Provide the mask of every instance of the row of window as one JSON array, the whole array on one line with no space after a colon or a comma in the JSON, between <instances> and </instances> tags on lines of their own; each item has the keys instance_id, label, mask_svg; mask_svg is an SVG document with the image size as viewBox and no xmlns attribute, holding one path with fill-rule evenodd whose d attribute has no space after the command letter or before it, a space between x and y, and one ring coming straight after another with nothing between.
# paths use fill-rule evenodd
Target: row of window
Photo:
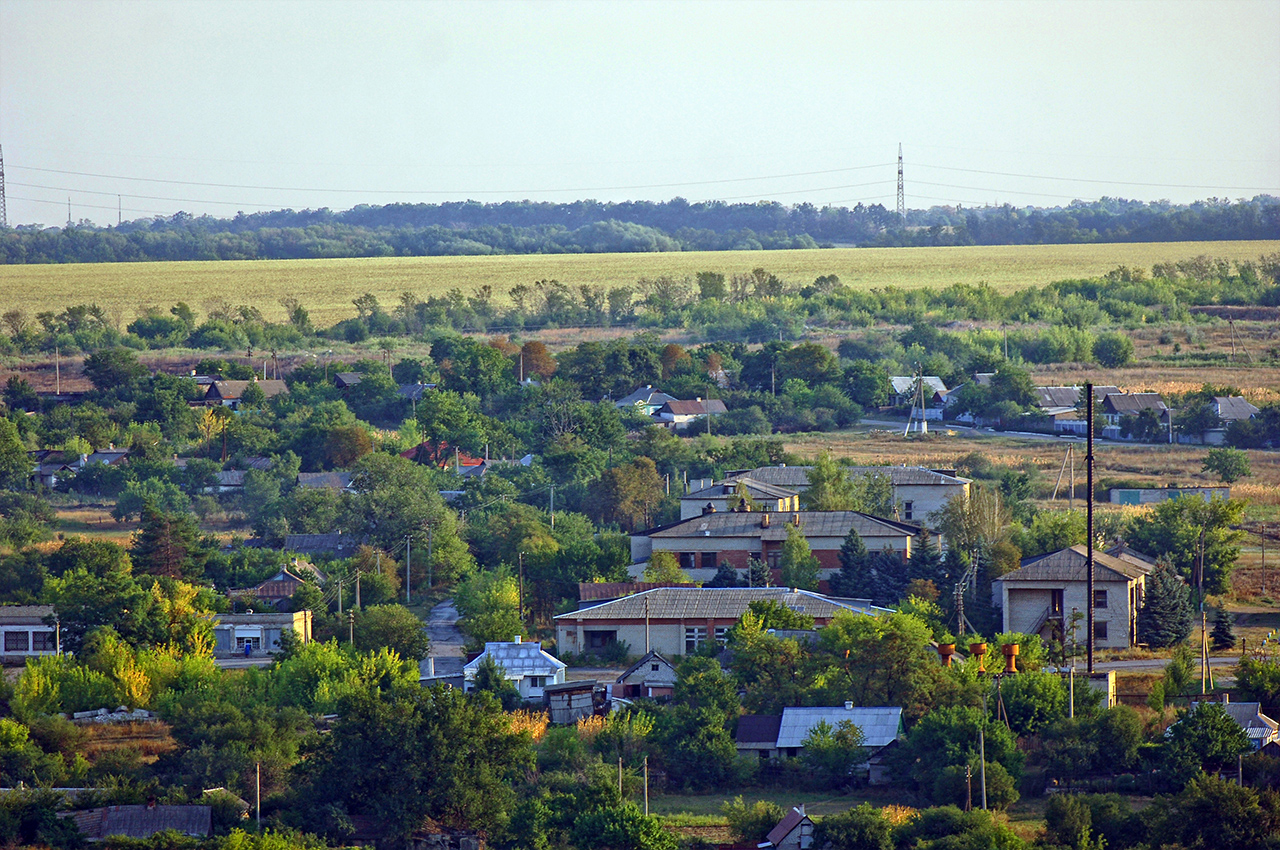
<instances>
[{"instance_id":1,"label":"row of window","mask_svg":"<svg viewBox=\"0 0 1280 850\"><path fill-rule=\"evenodd\" d=\"M685 627L685 654L693 654L708 640L708 631L706 626L700 627ZM730 627L724 626L714 627L714 639L719 646L724 644Z\"/></svg>"},{"instance_id":2,"label":"row of window","mask_svg":"<svg viewBox=\"0 0 1280 850\"><path fill-rule=\"evenodd\" d=\"M1051 613L1055 615L1060 615L1064 613L1064 590L1058 589L1051 591ZM1094 609L1106 609L1108 606L1108 591L1104 589L1099 590L1095 588L1093 602Z\"/></svg>"},{"instance_id":3,"label":"row of window","mask_svg":"<svg viewBox=\"0 0 1280 850\"><path fill-rule=\"evenodd\" d=\"M36 651L56 651L56 640L55 633L51 631L28 632L24 631L5 631L4 636L4 649L5 653Z\"/></svg>"}]
</instances>

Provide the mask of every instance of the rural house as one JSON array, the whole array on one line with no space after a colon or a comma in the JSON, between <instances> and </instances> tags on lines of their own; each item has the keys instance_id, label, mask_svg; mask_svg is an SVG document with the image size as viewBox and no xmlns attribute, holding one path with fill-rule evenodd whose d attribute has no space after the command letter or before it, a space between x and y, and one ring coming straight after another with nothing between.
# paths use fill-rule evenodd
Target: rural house
<instances>
[{"instance_id":1,"label":"rural house","mask_svg":"<svg viewBox=\"0 0 1280 850\"><path fill-rule=\"evenodd\" d=\"M693 653L710 641L722 642L729 629L740 619L752 601L773 600L799 613L813 617L817 626L826 626L839 610L871 615L888 612L865 601L834 598L814 592L784 588L699 588L663 587L556 616L555 621L557 646L566 653L597 653L615 643L624 643L635 653L655 651L668 658Z\"/></svg>"},{"instance_id":2,"label":"rural house","mask_svg":"<svg viewBox=\"0 0 1280 850\"><path fill-rule=\"evenodd\" d=\"M678 400L672 396L655 389L650 385L646 385L619 400L613 405L618 409L632 408L647 416L652 416L666 403Z\"/></svg>"},{"instance_id":3,"label":"rural house","mask_svg":"<svg viewBox=\"0 0 1280 850\"><path fill-rule=\"evenodd\" d=\"M650 651L617 678L613 696L628 698L665 698L673 695L677 677L675 666L656 651Z\"/></svg>"},{"instance_id":4,"label":"rural house","mask_svg":"<svg viewBox=\"0 0 1280 850\"><path fill-rule=\"evenodd\" d=\"M782 549L790 525L801 530L819 564L819 578L825 581L840 568L839 551L850 530L855 528L869 552L889 551L904 561L910 557L914 538L922 531L919 526L879 518L855 511L797 511L779 514L763 511L730 511L709 513L631 535L632 571L638 579L643 573L643 565L655 551L668 551L675 555L682 569L695 581L710 581L721 563L740 571L745 579L751 557L758 558L772 570L780 569Z\"/></svg>"},{"instance_id":5,"label":"rural house","mask_svg":"<svg viewBox=\"0 0 1280 850\"><path fill-rule=\"evenodd\" d=\"M652 416L656 423L677 430L685 430L694 423L712 416L728 413L723 401L716 399L703 399L699 397L694 400L670 400L663 404Z\"/></svg>"},{"instance_id":6,"label":"rural house","mask_svg":"<svg viewBox=\"0 0 1280 850\"><path fill-rule=\"evenodd\" d=\"M1036 634L1070 641L1070 614L1074 610L1087 615L1087 549L1083 544L1025 560L1020 568L993 581L993 603L1003 610L1003 631ZM1094 550L1094 638L1096 647L1125 648L1136 643L1137 612L1143 600L1146 576L1150 571L1150 565L1136 557L1120 557ZM1082 645L1086 639L1083 621L1077 630L1076 641Z\"/></svg>"},{"instance_id":7,"label":"rural house","mask_svg":"<svg viewBox=\"0 0 1280 850\"><path fill-rule=\"evenodd\" d=\"M312 611L300 611L288 613L266 613L222 614L216 615L213 627L215 655L224 656L274 654L281 649L283 632L292 631L301 643L309 643L312 638Z\"/></svg>"},{"instance_id":8,"label":"rural house","mask_svg":"<svg viewBox=\"0 0 1280 850\"><path fill-rule=\"evenodd\" d=\"M238 410L240 406L242 396L249 386L255 384L262 390L263 394L268 400L278 395L288 394L289 390L284 380L255 380L245 380L216 381L211 384L205 395L205 403L212 406L220 405Z\"/></svg>"},{"instance_id":9,"label":"rural house","mask_svg":"<svg viewBox=\"0 0 1280 850\"><path fill-rule=\"evenodd\" d=\"M967 498L971 481L956 475L953 470L935 470L922 467L898 466L865 466L846 468L850 477L878 474L889 478L893 493L894 506L898 513L894 519L905 522L922 522L927 520L929 514L941 510L951 498L958 496ZM726 477L727 483L742 478L749 478L757 482L801 493L809 487L808 473L811 467L779 465L731 472Z\"/></svg>"},{"instance_id":10,"label":"rural house","mask_svg":"<svg viewBox=\"0 0 1280 850\"><path fill-rule=\"evenodd\" d=\"M802 803L799 807L793 807L775 827L767 835L765 841L757 845L758 848L775 848L779 850L808 850L813 846L815 824L806 814Z\"/></svg>"},{"instance_id":11,"label":"rural house","mask_svg":"<svg viewBox=\"0 0 1280 850\"><path fill-rule=\"evenodd\" d=\"M820 722L824 722L834 730L843 722L850 722L862 731L869 761L863 767L871 772L871 784L879 784L888 778L881 771L872 769L880 761L875 758L883 749L895 743L904 733L901 707L856 707L849 701L842 706L830 707L786 707L781 716L749 715L739 719L736 747L741 755L755 754L762 760L774 758L797 758L804 747L804 741Z\"/></svg>"},{"instance_id":12,"label":"rural house","mask_svg":"<svg viewBox=\"0 0 1280 850\"><path fill-rule=\"evenodd\" d=\"M50 605L26 605L12 606L0 606L0 631L3 650L0 660L7 662L24 660L28 658L56 654L58 647L57 625L47 625L45 619L54 617L54 608Z\"/></svg>"},{"instance_id":13,"label":"rural house","mask_svg":"<svg viewBox=\"0 0 1280 850\"><path fill-rule=\"evenodd\" d=\"M464 690L471 691L480 666L486 658L492 659L503 669L506 679L514 683L522 698L527 701L541 701L547 685L565 683L566 664L541 649L541 642L525 642L517 635L512 642L487 642L481 654L464 665Z\"/></svg>"}]
</instances>

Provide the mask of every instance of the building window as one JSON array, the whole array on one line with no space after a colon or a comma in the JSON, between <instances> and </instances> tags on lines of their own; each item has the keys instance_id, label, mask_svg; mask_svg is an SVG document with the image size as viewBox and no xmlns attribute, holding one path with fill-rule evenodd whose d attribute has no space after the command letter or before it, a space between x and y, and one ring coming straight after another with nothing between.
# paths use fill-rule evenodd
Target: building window
<instances>
[{"instance_id":1,"label":"building window","mask_svg":"<svg viewBox=\"0 0 1280 850\"><path fill-rule=\"evenodd\" d=\"M25 631L7 631L4 636L4 648L5 652L24 652L29 650L29 633Z\"/></svg>"},{"instance_id":2,"label":"building window","mask_svg":"<svg viewBox=\"0 0 1280 850\"><path fill-rule=\"evenodd\" d=\"M55 633L51 631L47 632L32 632L32 649L35 651L56 651Z\"/></svg>"},{"instance_id":3,"label":"building window","mask_svg":"<svg viewBox=\"0 0 1280 850\"><path fill-rule=\"evenodd\" d=\"M586 633L586 641L588 649L603 649L617 642L617 631L591 631Z\"/></svg>"},{"instance_id":4,"label":"building window","mask_svg":"<svg viewBox=\"0 0 1280 850\"><path fill-rule=\"evenodd\" d=\"M654 672L658 672L661 666L657 663L652 663L651 666L651 671Z\"/></svg>"},{"instance_id":5,"label":"building window","mask_svg":"<svg viewBox=\"0 0 1280 850\"><path fill-rule=\"evenodd\" d=\"M713 552L703 552L701 555L701 567L704 569L717 569L717 553Z\"/></svg>"},{"instance_id":6,"label":"building window","mask_svg":"<svg viewBox=\"0 0 1280 850\"><path fill-rule=\"evenodd\" d=\"M1064 607L1064 590L1060 589L1051 589L1050 611L1051 615L1062 615Z\"/></svg>"},{"instance_id":7,"label":"building window","mask_svg":"<svg viewBox=\"0 0 1280 850\"><path fill-rule=\"evenodd\" d=\"M253 651L260 651L261 647L261 637L236 637L236 648L243 652L247 646Z\"/></svg>"},{"instance_id":8,"label":"building window","mask_svg":"<svg viewBox=\"0 0 1280 850\"><path fill-rule=\"evenodd\" d=\"M704 627L686 627L685 632L685 650L686 654L694 654L707 639L707 629Z\"/></svg>"},{"instance_id":9,"label":"building window","mask_svg":"<svg viewBox=\"0 0 1280 850\"><path fill-rule=\"evenodd\" d=\"M902 520L909 521L913 519L913 501L904 501L902 504Z\"/></svg>"},{"instance_id":10,"label":"building window","mask_svg":"<svg viewBox=\"0 0 1280 850\"><path fill-rule=\"evenodd\" d=\"M527 678L528 683L530 688L544 688L546 677L538 676L532 676Z\"/></svg>"},{"instance_id":11,"label":"building window","mask_svg":"<svg viewBox=\"0 0 1280 850\"><path fill-rule=\"evenodd\" d=\"M780 569L781 565L781 551L780 547L776 547L767 551L765 559L766 563L770 569Z\"/></svg>"},{"instance_id":12,"label":"building window","mask_svg":"<svg viewBox=\"0 0 1280 850\"><path fill-rule=\"evenodd\" d=\"M1094 637L1095 641L1104 641L1108 639L1108 625L1107 621L1094 621Z\"/></svg>"},{"instance_id":13,"label":"building window","mask_svg":"<svg viewBox=\"0 0 1280 850\"><path fill-rule=\"evenodd\" d=\"M679 555L679 562L681 569L688 570L694 569L696 565L696 557L697 553L691 552L681 552Z\"/></svg>"},{"instance_id":14,"label":"building window","mask_svg":"<svg viewBox=\"0 0 1280 850\"><path fill-rule=\"evenodd\" d=\"M1093 604L1095 609L1101 608L1104 609L1108 607L1107 598L1107 591L1105 590L1094 590L1094 600Z\"/></svg>"},{"instance_id":15,"label":"building window","mask_svg":"<svg viewBox=\"0 0 1280 850\"><path fill-rule=\"evenodd\" d=\"M724 626L719 626L714 628L714 636L717 644L721 645L725 644L730 627Z\"/></svg>"}]
</instances>

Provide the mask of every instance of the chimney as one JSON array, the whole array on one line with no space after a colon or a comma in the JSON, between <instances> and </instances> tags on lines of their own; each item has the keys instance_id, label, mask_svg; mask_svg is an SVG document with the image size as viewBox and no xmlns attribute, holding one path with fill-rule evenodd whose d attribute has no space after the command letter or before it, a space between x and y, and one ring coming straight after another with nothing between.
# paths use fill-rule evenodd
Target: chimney
<instances>
[{"instance_id":1,"label":"chimney","mask_svg":"<svg viewBox=\"0 0 1280 850\"><path fill-rule=\"evenodd\" d=\"M792 513L792 525L796 527L800 527L800 520L799 513Z\"/></svg>"},{"instance_id":2,"label":"chimney","mask_svg":"<svg viewBox=\"0 0 1280 850\"><path fill-rule=\"evenodd\" d=\"M762 516L760 524L761 528L770 528L770 514L766 511Z\"/></svg>"},{"instance_id":3,"label":"chimney","mask_svg":"<svg viewBox=\"0 0 1280 850\"><path fill-rule=\"evenodd\" d=\"M702 509L702 515L706 516L705 515L716 512L714 505L709 501Z\"/></svg>"},{"instance_id":4,"label":"chimney","mask_svg":"<svg viewBox=\"0 0 1280 850\"><path fill-rule=\"evenodd\" d=\"M847 711L852 711L854 706L853 701L846 701L844 704L844 709Z\"/></svg>"},{"instance_id":5,"label":"chimney","mask_svg":"<svg viewBox=\"0 0 1280 850\"><path fill-rule=\"evenodd\" d=\"M520 635L515 635L513 641L516 644L520 644L522 641L522 636Z\"/></svg>"}]
</instances>

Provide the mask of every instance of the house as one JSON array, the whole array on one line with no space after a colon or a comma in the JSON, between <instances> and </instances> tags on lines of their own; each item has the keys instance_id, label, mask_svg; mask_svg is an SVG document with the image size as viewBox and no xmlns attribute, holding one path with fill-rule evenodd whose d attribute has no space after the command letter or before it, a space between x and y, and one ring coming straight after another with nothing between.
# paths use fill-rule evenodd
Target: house
<instances>
[{"instance_id":1,"label":"house","mask_svg":"<svg viewBox=\"0 0 1280 850\"><path fill-rule=\"evenodd\" d=\"M739 721L736 746L740 754L747 755L754 753L761 759L798 757L808 736L820 722L824 722L834 730L843 722L850 722L862 731L869 760L897 741L904 733L901 707L855 707L851 701L842 706L828 707L786 707L781 716L743 716ZM882 772L871 776L874 785L887 778ZM869 769L873 766L870 762L862 766Z\"/></svg>"},{"instance_id":2,"label":"house","mask_svg":"<svg viewBox=\"0 0 1280 850\"><path fill-rule=\"evenodd\" d=\"M219 405L229 407L235 410L239 409L242 396L246 389L252 384L256 384L268 400L282 394L288 394L289 390L285 382L281 380L255 380L216 381L211 384L206 392L205 399L206 404L213 406Z\"/></svg>"},{"instance_id":3,"label":"house","mask_svg":"<svg viewBox=\"0 0 1280 850\"><path fill-rule=\"evenodd\" d=\"M317 584L323 584L327 577L312 565L294 559L293 564L282 569L273 576L254 587L228 591L228 598L237 598L252 597L278 609L288 603L296 592L309 580Z\"/></svg>"},{"instance_id":4,"label":"house","mask_svg":"<svg viewBox=\"0 0 1280 850\"><path fill-rule=\"evenodd\" d=\"M677 401L675 397L655 389L650 384L639 388L615 403L615 408L620 409L632 408L647 416L653 416L666 402Z\"/></svg>"},{"instance_id":5,"label":"house","mask_svg":"<svg viewBox=\"0 0 1280 850\"><path fill-rule=\"evenodd\" d=\"M777 850L809 850L814 842L814 822L806 815L803 804L791 809L778 824L768 834L765 841L757 845L758 848L777 848Z\"/></svg>"},{"instance_id":6,"label":"house","mask_svg":"<svg viewBox=\"0 0 1280 850\"><path fill-rule=\"evenodd\" d=\"M344 390L348 389L357 385L363 380L363 374L356 372L341 372L334 375L334 384L337 389Z\"/></svg>"},{"instance_id":7,"label":"house","mask_svg":"<svg viewBox=\"0 0 1280 850\"><path fill-rule=\"evenodd\" d=\"M614 695L626 698L662 698L672 696L677 679L676 671L673 664L656 651L650 651L624 672L617 677Z\"/></svg>"},{"instance_id":8,"label":"house","mask_svg":"<svg viewBox=\"0 0 1280 850\"><path fill-rule=\"evenodd\" d=\"M846 468L850 477L874 474L888 476L893 492L893 501L898 514L894 519L906 522L920 522L926 520L928 515L942 509L950 499L959 496L967 498L972 480L957 476L953 470L937 470L921 467L899 466L866 466ZM727 482L746 477L761 483L802 493L809 487L808 473L811 467L779 465L731 472L726 475Z\"/></svg>"},{"instance_id":9,"label":"house","mask_svg":"<svg viewBox=\"0 0 1280 850\"><path fill-rule=\"evenodd\" d=\"M736 503L740 487L757 509L781 512L800 510L799 497L796 491L757 481L748 477L744 477L731 481L725 481L699 488L681 497L681 520L712 512L729 512L731 502Z\"/></svg>"},{"instance_id":10,"label":"house","mask_svg":"<svg viewBox=\"0 0 1280 850\"><path fill-rule=\"evenodd\" d=\"M921 527L851 511L797 511L779 514L763 511L717 511L631 535L632 573L638 579L643 573L644 566L654 551L669 551L675 556L692 581L711 581L721 563L740 571L745 582L750 559L758 558L772 570L780 570L782 549L790 525L801 530L819 564L819 579L825 581L840 568L839 551L851 529L856 529L869 552L889 551L905 560L910 557L914 538L921 533Z\"/></svg>"},{"instance_id":11,"label":"house","mask_svg":"<svg viewBox=\"0 0 1280 850\"><path fill-rule=\"evenodd\" d=\"M217 614L213 627L215 655L224 656L274 654L280 650L282 634L291 630L301 643L309 643L312 638L312 612L305 610L288 613Z\"/></svg>"},{"instance_id":12,"label":"house","mask_svg":"<svg viewBox=\"0 0 1280 850\"><path fill-rule=\"evenodd\" d=\"M1153 504L1182 497L1200 498L1207 502L1217 498L1225 501L1230 498L1230 487L1191 487L1183 488L1175 487L1153 488L1112 488L1109 492L1109 500L1112 504L1129 505L1140 505Z\"/></svg>"},{"instance_id":13,"label":"house","mask_svg":"<svg viewBox=\"0 0 1280 850\"><path fill-rule=\"evenodd\" d=\"M49 605L28 605L12 606L0 606L0 632L2 636L0 659L6 662L57 654L59 646L58 626L46 624L46 618L54 618L54 607Z\"/></svg>"},{"instance_id":14,"label":"house","mask_svg":"<svg viewBox=\"0 0 1280 850\"><path fill-rule=\"evenodd\" d=\"M431 383L420 383L406 384L398 385L397 395L402 398L409 400L414 404L416 409L416 403L421 401L427 391L435 388L437 384Z\"/></svg>"},{"instance_id":15,"label":"house","mask_svg":"<svg viewBox=\"0 0 1280 850\"><path fill-rule=\"evenodd\" d=\"M350 472L336 471L326 472L299 472L296 479L296 486L305 489L326 489L341 492L355 492L352 485L354 474Z\"/></svg>"},{"instance_id":16,"label":"house","mask_svg":"<svg viewBox=\"0 0 1280 850\"><path fill-rule=\"evenodd\" d=\"M1259 413L1259 409L1242 397L1214 397L1210 405L1216 415L1225 424L1235 421L1241 421L1251 419Z\"/></svg>"},{"instance_id":17,"label":"house","mask_svg":"<svg viewBox=\"0 0 1280 850\"><path fill-rule=\"evenodd\" d=\"M595 653L619 642L644 653L655 651L667 658L693 653L710 641L722 642L730 628L737 623L752 601L773 600L799 613L813 617L817 626L826 626L838 611L872 615L888 612L862 600L839 599L814 592L784 588L701 588L663 587L556 616L555 621L557 646L567 653Z\"/></svg>"},{"instance_id":18,"label":"house","mask_svg":"<svg viewBox=\"0 0 1280 850\"><path fill-rule=\"evenodd\" d=\"M1120 426L1123 418L1137 416L1144 411L1151 410L1163 421L1170 410L1159 393L1149 392L1139 393L1110 393L1103 398L1100 410L1095 404L1095 414L1100 414L1109 426Z\"/></svg>"},{"instance_id":19,"label":"house","mask_svg":"<svg viewBox=\"0 0 1280 850\"><path fill-rule=\"evenodd\" d=\"M542 650L540 642L524 642L519 635L511 642L486 642L484 652L464 665L464 688L468 691L472 690L475 677L481 664L486 658L494 660L504 670L506 679L514 683L522 698L527 701L542 700L546 685L564 683L567 664Z\"/></svg>"},{"instance_id":20,"label":"house","mask_svg":"<svg viewBox=\"0 0 1280 850\"><path fill-rule=\"evenodd\" d=\"M321 557L338 560L352 557L366 541L365 536L345 535L339 531L325 534L290 534L285 536L283 550L309 557Z\"/></svg>"},{"instance_id":21,"label":"house","mask_svg":"<svg viewBox=\"0 0 1280 850\"><path fill-rule=\"evenodd\" d=\"M703 399L699 397L694 400L671 400L663 404L652 416L657 423L677 430L684 430L694 423L712 416L728 413L723 401L716 399Z\"/></svg>"},{"instance_id":22,"label":"house","mask_svg":"<svg viewBox=\"0 0 1280 850\"><path fill-rule=\"evenodd\" d=\"M1254 752L1258 751L1269 744L1280 743L1280 723L1261 712L1261 704L1257 702L1230 702L1229 695L1225 693L1222 696L1222 704L1227 713L1244 731Z\"/></svg>"},{"instance_id":23,"label":"house","mask_svg":"<svg viewBox=\"0 0 1280 850\"><path fill-rule=\"evenodd\" d=\"M993 581L993 603L1003 609L1003 632L1017 632L1069 640L1070 612L1074 610L1087 614L1087 548L1082 544L1024 560L1021 567ZM1141 607L1149 567L1135 559L1116 557L1099 550L1094 550L1094 642L1096 647L1127 648L1136 642L1137 611ZM1083 621L1076 634L1076 642L1083 645L1086 640Z\"/></svg>"},{"instance_id":24,"label":"house","mask_svg":"<svg viewBox=\"0 0 1280 850\"><path fill-rule=\"evenodd\" d=\"M161 805L150 803L145 805L116 805L70 812L57 812L57 818L72 820L83 837L91 842L98 842L114 836L136 839L148 839L160 832L170 831L189 837L207 837L211 832L211 805Z\"/></svg>"},{"instance_id":25,"label":"house","mask_svg":"<svg viewBox=\"0 0 1280 850\"><path fill-rule=\"evenodd\" d=\"M923 385L926 401L930 400L936 395L945 398L948 391L946 385L939 376L894 376L889 378L891 397L891 406L898 407L904 407L912 405L916 394L917 380Z\"/></svg>"}]
</instances>

